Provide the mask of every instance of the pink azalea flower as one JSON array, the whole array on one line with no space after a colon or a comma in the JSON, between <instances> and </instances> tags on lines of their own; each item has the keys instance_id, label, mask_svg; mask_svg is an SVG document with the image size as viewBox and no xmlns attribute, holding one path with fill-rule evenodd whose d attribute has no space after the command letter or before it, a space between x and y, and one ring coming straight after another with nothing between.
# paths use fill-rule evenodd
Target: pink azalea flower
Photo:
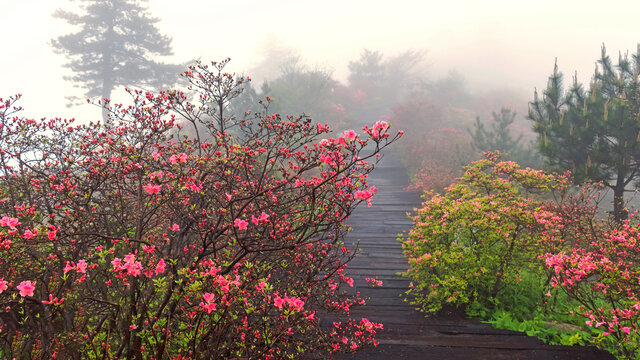
<instances>
[{"instance_id":1,"label":"pink azalea flower","mask_svg":"<svg viewBox=\"0 0 640 360\"><path fill-rule=\"evenodd\" d=\"M152 184L148 184L144 186L144 189L147 194L157 194L159 193L161 189L161 185Z\"/></svg>"},{"instance_id":2,"label":"pink azalea flower","mask_svg":"<svg viewBox=\"0 0 640 360\"><path fill-rule=\"evenodd\" d=\"M136 258L134 254L130 253L126 255L125 254L124 259L125 263L132 264L134 263L135 259Z\"/></svg>"},{"instance_id":3,"label":"pink azalea flower","mask_svg":"<svg viewBox=\"0 0 640 360\"><path fill-rule=\"evenodd\" d=\"M350 129L351 130L346 130L343 132L344 138L345 138L350 141L354 140L356 138L357 134L355 131Z\"/></svg>"},{"instance_id":4,"label":"pink azalea flower","mask_svg":"<svg viewBox=\"0 0 640 360\"><path fill-rule=\"evenodd\" d=\"M9 227L13 230L16 230L16 226L18 226L21 224L17 218L13 218L5 216L3 216L0 220L0 226Z\"/></svg>"},{"instance_id":5,"label":"pink azalea flower","mask_svg":"<svg viewBox=\"0 0 640 360\"><path fill-rule=\"evenodd\" d=\"M85 260L79 260L76 266L76 271L79 273L86 273L87 264Z\"/></svg>"},{"instance_id":6,"label":"pink azalea flower","mask_svg":"<svg viewBox=\"0 0 640 360\"><path fill-rule=\"evenodd\" d=\"M73 262L66 261L66 264L63 270L63 274L65 274L74 269L75 268L75 264L74 266Z\"/></svg>"},{"instance_id":7,"label":"pink azalea flower","mask_svg":"<svg viewBox=\"0 0 640 360\"><path fill-rule=\"evenodd\" d=\"M123 268L127 270L127 274L135 277L140 275L142 270L142 264L138 261L133 262L135 263L126 263Z\"/></svg>"},{"instance_id":8,"label":"pink azalea flower","mask_svg":"<svg viewBox=\"0 0 640 360\"><path fill-rule=\"evenodd\" d=\"M373 130L380 133L381 132L385 131L388 127L389 126L387 122L380 120L382 121L377 121L373 126Z\"/></svg>"},{"instance_id":9,"label":"pink azalea flower","mask_svg":"<svg viewBox=\"0 0 640 360\"><path fill-rule=\"evenodd\" d=\"M121 264L122 260L119 258L115 258L115 259L111 261L113 268L113 270L120 270L121 268Z\"/></svg>"},{"instance_id":10,"label":"pink azalea flower","mask_svg":"<svg viewBox=\"0 0 640 360\"><path fill-rule=\"evenodd\" d=\"M249 223L247 221L239 219L235 219L234 221L234 225L236 228L237 226L239 230L246 230Z\"/></svg>"},{"instance_id":11,"label":"pink azalea flower","mask_svg":"<svg viewBox=\"0 0 640 360\"><path fill-rule=\"evenodd\" d=\"M208 303L214 302L215 300L215 294L209 293L204 293L203 296L204 300Z\"/></svg>"},{"instance_id":12,"label":"pink azalea flower","mask_svg":"<svg viewBox=\"0 0 640 360\"><path fill-rule=\"evenodd\" d=\"M631 330L631 328L629 327L623 327L622 330L625 334L629 335Z\"/></svg>"},{"instance_id":13,"label":"pink azalea flower","mask_svg":"<svg viewBox=\"0 0 640 360\"><path fill-rule=\"evenodd\" d=\"M155 272L156 275L163 273L164 273L166 266L164 259L160 259L158 263L157 264Z\"/></svg>"},{"instance_id":14,"label":"pink azalea flower","mask_svg":"<svg viewBox=\"0 0 640 360\"><path fill-rule=\"evenodd\" d=\"M274 306L279 309L281 309L282 308L284 303L284 299L279 296L276 296L274 300Z\"/></svg>"},{"instance_id":15,"label":"pink azalea flower","mask_svg":"<svg viewBox=\"0 0 640 360\"><path fill-rule=\"evenodd\" d=\"M6 281L4 279L0 279L0 293L1 293L8 289L8 285Z\"/></svg>"},{"instance_id":16,"label":"pink azalea flower","mask_svg":"<svg viewBox=\"0 0 640 360\"><path fill-rule=\"evenodd\" d=\"M303 310L304 301L301 300L301 299L294 297L292 297L287 299L287 302L289 306L299 312Z\"/></svg>"},{"instance_id":17,"label":"pink azalea flower","mask_svg":"<svg viewBox=\"0 0 640 360\"><path fill-rule=\"evenodd\" d=\"M318 133L328 132L329 131L328 124L325 124L323 125L319 123L317 123L317 127Z\"/></svg>"},{"instance_id":18,"label":"pink azalea flower","mask_svg":"<svg viewBox=\"0 0 640 360\"><path fill-rule=\"evenodd\" d=\"M202 302L198 305L205 310L210 314L211 312L216 310L216 304L214 303L206 303Z\"/></svg>"},{"instance_id":19,"label":"pink azalea flower","mask_svg":"<svg viewBox=\"0 0 640 360\"><path fill-rule=\"evenodd\" d=\"M368 191L363 191L359 190L355 192L354 197L355 199L359 199L366 200L370 199L373 195L372 193Z\"/></svg>"},{"instance_id":20,"label":"pink azalea flower","mask_svg":"<svg viewBox=\"0 0 640 360\"><path fill-rule=\"evenodd\" d=\"M20 296L24 297L29 296L33 296L34 291L36 282L32 282L27 280L28 281L22 281L17 287L18 290L20 290Z\"/></svg>"},{"instance_id":21,"label":"pink azalea flower","mask_svg":"<svg viewBox=\"0 0 640 360\"><path fill-rule=\"evenodd\" d=\"M27 239L32 239L36 234L37 236L37 232L32 232L32 231L27 229L24 233L24 238Z\"/></svg>"}]
</instances>

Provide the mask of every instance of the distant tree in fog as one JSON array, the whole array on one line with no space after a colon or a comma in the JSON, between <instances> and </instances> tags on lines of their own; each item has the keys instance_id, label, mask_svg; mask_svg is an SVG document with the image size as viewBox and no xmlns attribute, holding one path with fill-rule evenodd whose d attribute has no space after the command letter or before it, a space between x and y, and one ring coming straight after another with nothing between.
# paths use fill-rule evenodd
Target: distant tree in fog
<instances>
[{"instance_id":1,"label":"distant tree in fog","mask_svg":"<svg viewBox=\"0 0 640 360\"><path fill-rule=\"evenodd\" d=\"M522 147L520 143L522 135L514 139L511 134L509 126L515 121L516 113L507 108L502 108L500 113L493 112L493 120L490 131L485 127L483 122L480 121L480 117L476 117L476 121L473 127L473 131L469 131L472 137L472 146L474 150L482 152L496 150L506 154L511 154L517 151L521 151Z\"/></svg>"},{"instance_id":2,"label":"distant tree in fog","mask_svg":"<svg viewBox=\"0 0 640 360\"><path fill-rule=\"evenodd\" d=\"M383 56L381 52L377 51L372 51L364 48L358 61L353 61L349 62L348 66L350 73L348 77L348 80L351 84L363 82L382 82L385 75L385 65L383 62Z\"/></svg>"},{"instance_id":3,"label":"distant tree in fog","mask_svg":"<svg viewBox=\"0 0 640 360\"><path fill-rule=\"evenodd\" d=\"M407 95L424 83L423 65L425 60L425 51L408 50L393 57L385 58L381 52L364 49L358 60L349 62L348 67L350 72L348 76L349 88L351 92L353 116L363 123L384 115L389 115L393 106L404 101Z\"/></svg>"},{"instance_id":4,"label":"distant tree in fog","mask_svg":"<svg viewBox=\"0 0 640 360\"><path fill-rule=\"evenodd\" d=\"M528 118L534 122L534 130L538 136L539 149L546 158L549 165L555 169L572 170L577 184L587 180L601 181L614 191L613 210L614 217L619 223L627 217L624 201L624 193L628 185L635 181L638 188L637 178L640 173L640 82L638 76L640 69L640 50L629 59L628 55L620 55L617 66L613 65L603 46L601 56L597 63L596 70L587 92L574 76L573 85L565 92L562 87L562 76L556 65L541 99L535 92L533 102L530 103Z\"/></svg>"},{"instance_id":5,"label":"distant tree in fog","mask_svg":"<svg viewBox=\"0 0 640 360\"><path fill-rule=\"evenodd\" d=\"M291 56L286 58L279 64L280 72L279 76L266 80L261 87L262 96L268 96L273 99L269 106L270 112L285 114L304 113L318 122L325 123L331 123L333 128L343 128L346 123L345 110L342 103L343 99L339 95L339 89L344 86L334 79L331 72L321 67L308 67L299 56Z\"/></svg>"},{"instance_id":6,"label":"distant tree in fog","mask_svg":"<svg viewBox=\"0 0 640 360\"><path fill-rule=\"evenodd\" d=\"M161 34L155 24L160 20L150 16L145 5L146 0L80 0L81 14L59 9L52 16L62 19L79 29L75 32L60 36L51 41L51 45L57 53L65 54L69 61L64 65L74 73L64 78L85 90L85 97L110 98L112 91L119 86L130 86L160 88L170 86L175 83L184 65L180 64L168 64L156 61L152 57L172 55L171 38ZM103 108L103 121L108 121L107 110ZM78 97L69 97L70 101L77 101Z\"/></svg>"},{"instance_id":7,"label":"distant tree in fog","mask_svg":"<svg viewBox=\"0 0 640 360\"><path fill-rule=\"evenodd\" d=\"M541 164L538 152L533 147L531 143L529 147L523 146L523 135L521 134L515 138L512 136L511 129L516 117L516 113L510 109L502 107L499 113L492 112L493 121L489 130L477 116L472 130L468 130L471 137L471 145L472 149L480 153L494 151L498 151L506 155L506 158L514 161L523 166L538 168Z\"/></svg>"}]
</instances>

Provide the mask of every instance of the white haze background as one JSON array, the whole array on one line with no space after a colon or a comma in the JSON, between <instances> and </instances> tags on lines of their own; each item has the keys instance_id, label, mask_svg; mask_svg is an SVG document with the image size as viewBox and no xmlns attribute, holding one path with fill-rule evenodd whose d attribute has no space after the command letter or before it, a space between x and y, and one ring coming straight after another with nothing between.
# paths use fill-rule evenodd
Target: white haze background
<instances>
[{"instance_id":1,"label":"white haze background","mask_svg":"<svg viewBox=\"0 0 640 360\"><path fill-rule=\"evenodd\" d=\"M261 74L259 69L249 73L262 59L266 48L277 46L299 52L308 64L331 70L335 78L346 82L348 61L357 60L363 48L380 51L388 57L409 49L426 50L427 74L433 78L441 77L453 69L461 74L471 89L507 89L525 94L530 100L535 87L543 89L556 57L567 82L576 70L581 82L589 82L603 42L614 58L619 50L634 52L640 39L639 2L635 1L496 1L421 1L399 0L395 1L329 0L319 1L285 0L258 1L254 0L220 1L198 0L151 0L148 4L151 14L161 19L158 25L162 33L173 38L174 56L166 61L181 62L196 58L208 61L232 57L231 71L253 75L257 87L268 74ZM25 115L32 117L73 117L83 121L100 120L100 110L93 105L66 106L65 96L83 94L62 78L67 72L64 55L55 55L49 44L50 39L73 31L72 27L50 15L58 8L72 10L77 8L77 1L59 0L0 0L0 30L2 45L0 60L0 98L22 92Z\"/></svg>"}]
</instances>

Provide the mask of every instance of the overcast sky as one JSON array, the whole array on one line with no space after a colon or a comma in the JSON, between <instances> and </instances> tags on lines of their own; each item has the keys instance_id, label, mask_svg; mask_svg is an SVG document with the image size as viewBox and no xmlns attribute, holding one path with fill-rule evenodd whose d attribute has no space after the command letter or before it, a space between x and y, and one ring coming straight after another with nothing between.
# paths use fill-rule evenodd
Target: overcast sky
<instances>
[{"instance_id":1,"label":"overcast sky","mask_svg":"<svg viewBox=\"0 0 640 360\"><path fill-rule=\"evenodd\" d=\"M173 37L174 62L198 58L208 61L232 57L231 70L242 74L258 63L265 47L273 43L299 51L308 63L331 69L337 79L346 78L348 62L357 58L364 47L391 55L410 49L427 51L428 71L432 77L442 76L453 68L465 77L472 88L506 88L530 93L543 87L557 57L560 70L569 76L577 69L580 81L587 82L593 72L595 60L599 57L601 44L605 43L610 53L616 57L619 50L635 52L640 38L640 1L607 2L586 0L501 1L495 0L382 1L374 0L330 0L316 1L294 0L246 0L224 1L198 0L149 0L150 12L161 19L159 26L162 33ZM77 2L65 0L1 0L0 29L3 44L0 58L0 98L19 92L24 95L21 103L26 109L24 114L33 117L74 117L85 120L99 120L100 112L89 105L67 108L65 96L83 94L61 78L65 73L63 56L54 54L49 44L51 38L70 32L74 29L50 15L58 8L74 9Z\"/></svg>"}]
</instances>

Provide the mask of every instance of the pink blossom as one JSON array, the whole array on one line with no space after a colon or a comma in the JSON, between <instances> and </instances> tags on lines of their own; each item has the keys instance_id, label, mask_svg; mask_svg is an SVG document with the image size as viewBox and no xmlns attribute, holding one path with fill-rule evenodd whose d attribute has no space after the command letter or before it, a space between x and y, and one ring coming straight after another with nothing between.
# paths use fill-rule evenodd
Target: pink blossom
<instances>
[{"instance_id":1,"label":"pink blossom","mask_svg":"<svg viewBox=\"0 0 640 360\"><path fill-rule=\"evenodd\" d=\"M302 311L304 303L301 299L294 297L287 298L285 295L285 298L289 306L299 312L300 311Z\"/></svg>"},{"instance_id":2,"label":"pink blossom","mask_svg":"<svg viewBox=\"0 0 640 360\"><path fill-rule=\"evenodd\" d=\"M319 123L317 123L317 127L318 133L329 132L328 124L325 124L323 125Z\"/></svg>"},{"instance_id":3,"label":"pink blossom","mask_svg":"<svg viewBox=\"0 0 640 360\"><path fill-rule=\"evenodd\" d=\"M8 289L8 285L6 281L4 279L0 279L0 293Z\"/></svg>"},{"instance_id":4,"label":"pink blossom","mask_svg":"<svg viewBox=\"0 0 640 360\"><path fill-rule=\"evenodd\" d=\"M359 190L355 192L354 197L355 199L359 199L366 200L370 199L373 195L372 193L368 191L363 191Z\"/></svg>"},{"instance_id":5,"label":"pink blossom","mask_svg":"<svg viewBox=\"0 0 640 360\"><path fill-rule=\"evenodd\" d=\"M214 302L215 298L215 294L209 293L204 293L203 296L204 300L208 303Z\"/></svg>"},{"instance_id":6,"label":"pink blossom","mask_svg":"<svg viewBox=\"0 0 640 360\"><path fill-rule=\"evenodd\" d=\"M206 293L202 295L205 301L206 302L202 302L198 305L202 308L208 312L206 313L211 313L211 312L216 310L215 298L215 294L210 293Z\"/></svg>"},{"instance_id":7,"label":"pink blossom","mask_svg":"<svg viewBox=\"0 0 640 360\"><path fill-rule=\"evenodd\" d=\"M13 218L5 216L3 216L0 220L0 226L10 227L12 230L16 230L16 226L18 226L21 224L17 218Z\"/></svg>"},{"instance_id":8,"label":"pink blossom","mask_svg":"<svg viewBox=\"0 0 640 360\"><path fill-rule=\"evenodd\" d=\"M121 261L123 261L119 258L115 258L115 259L111 261L112 267L113 265L113 270L120 270L121 268Z\"/></svg>"},{"instance_id":9,"label":"pink blossom","mask_svg":"<svg viewBox=\"0 0 640 360\"><path fill-rule=\"evenodd\" d=\"M35 289L35 287L36 281L32 282L27 280L28 281L22 281L17 287L18 290L20 290L20 296L24 297L29 296L33 296L33 293Z\"/></svg>"},{"instance_id":10,"label":"pink blossom","mask_svg":"<svg viewBox=\"0 0 640 360\"><path fill-rule=\"evenodd\" d=\"M53 295L51 294L49 294L49 300L43 300L42 303L45 304L54 304L58 305L63 303L64 299L65 298L59 299L57 298L59 297L53 297Z\"/></svg>"},{"instance_id":11,"label":"pink blossom","mask_svg":"<svg viewBox=\"0 0 640 360\"><path fill-rule=\"evenodd\" d=\"M199 306L205 310L210 314L211 312L216 310L216 304L214 303L208 303L200 302Z\"/></svg>"},{"instance_id":12,"label":"pink blossom","mask_svg":"<svg viewBox=\"0 0 640 360\"><path fill-rule=\"evenodd\" d=\"M75 268L75 264L72 262L66 261L66 264L63 270L63 274L67 274L67 273Z\"/></svg>"},{"instance_id":13,"label":"pink blossom","mask_svg":"<svg viewBox=\"0 0 640 360\"><path fill-rule=\"evenodd\" d=\"M631 330L631 328L629 327L622 327L622 331L626 334L629 335Z\"/></svg>"},{"instance_id":14,"label":"pink blossom","mask_svg":"<svg viewBox=\"0 0 640 360\"><path fill-rule=\"evenodd\" d=\"M350 141L354 140L356 138L357 134L355 131L350 129L351 130L346 130L343 132L344 138L345 138Z\"/></svg>"},{"instance_id":15,"label":"pink blossom","mask_svg":"<svg viewBox=\"0 0 640 360\"><path fill-rule=\"evenodd\" d=\"M32 231L28 229L24 231L24 238L27 239L32 239L36 234L37 236L37 232L32 232Z\"/></svg>"},{"instance_id":16,"label":"pink blossom","mask_svg":"<svg viewBox=\"0 0 640 360\"><path fill-rule=\"evenodd\" d=\"M240 219L235 219L234 221L234 225L236 228L237 226L239 230L246 230L249 223L247 221Z\"/></svg>"},{"instance_id":17,"label":"pink blossom","mask_svg":"<svg viewBox=\"0 0 640 360\"><path fill-rule=\"evenodd\" d=\"M148 184L144 186L144 189L147 194L157 194L159 193L161 189L161 185L152 184Z\"/></svg>"},{"instance_id":18,"label":"pink blossom","mask_svg":"<svg viewBox=\"0 0 640 360\"><path fill-rule=\"evenodd\" d=\"M256 226L257 225L260 223L267 223L269 218L269 215L264 212L262 212L260 216L256 218L255 216L252 216L252 224L253 222Z\"/></svg>"},{"instance_id":19,"label":"pink blossom","mask_svg":"<svg viewBox=\"0 0 640 360\"><path fill-rule=\"evenodd\" d=\"M385 121L379 120L381 121L377 121L373 126L373 129L374 131L381 132L385 131L388 127L389 126L387 122Z\"/></svg>"},{"instance_id":20,"label":"pink blossom","mask_svg":"<svg viewBox=\"0 0 640 360\"><path fill-rule=\"evenodd\" d=\"M132 264L135 260L135 254L130 253L126 255L125 254L124 259L125 263Z\"/></svg>"},{"instance_id":21,"label":"pink blossom","mask_svg":"<svg viewBox=\"0 0 640 360\"><path fill-rule=\"evenodd\" d=\"M179 154L181 155L173 155L169 158L169 162L172 164L176 164L178 162L182 163L186 163L188 159L188 158L187 154L183 153Z\"/></svg>"},{"instance_id":22,"label":"pink blossom","mask_svg":"<svg viewBox=\"0 0 640 360\"><path fill-rule=\"evenodd\" d=\"M160 157L162 153L157 151L154 151L152 154L152 155L154 159L155 160L156 160Z\"/></svg>"},{"instance_id":23,"label":"pink blossom","mask_svg":"<svg viewBox=\"0 0 640 360\"><path fill-rule=\"evenodd\" d=\"M157 275L163 273L164 273L166 266L164 259L160 259L156 266L155 273Z\"/></svg>"},{"instance_id":24,"label":"pink blossom","mask_svg":"<svg viewBox=\"0 0 640 360\"><path fill-rule=\"evenodd\" d=\"M281 309L283 307L284 303L284 299L279 296L276 295L275 299L274 300L274 306L279 309Z\"/></svg>"},{"instance_id":25,"label":"pink blossom","mask_svg":"<svg viewBox=\"0 0 640 360\"><path fill-rule=\"evenodd\" d=\"M85 260L79 260L76 266L76 271L79 273L86 273L87 264Z\"/></svg>"},{"instance_id":26,"label":"pink blossom","mask_svg":"<svg viewBox=\"0 0 640 360\"><path fill-rule=\"evenodd\" d=\"M140 275L142 270L142 264L138 261L133 262L135 263L127 263L122 267L127 270L127 274L135 277Z\"/></svg>"},{"instance_id":27,"label":"pink blossom","mask_svg":"<svg viewBox=\"0 0 640 360\"><path fill-rule=\"evenodd\" d=\"M57 238L57 233L58 229L52 226L50 231L47 231L48 240L53 241Z\"/></svg>"},{"instance_id":28,"label":"pink blossom","mask_svg":"<svg viewBox=\"0 0 640 360\"><path fill-rule=\"evenodd\" d=\"M174 231L178 231L180 230L180 226L179 225L174 223L170 228L170 230Z\"/></svg>"}]
</instances>

